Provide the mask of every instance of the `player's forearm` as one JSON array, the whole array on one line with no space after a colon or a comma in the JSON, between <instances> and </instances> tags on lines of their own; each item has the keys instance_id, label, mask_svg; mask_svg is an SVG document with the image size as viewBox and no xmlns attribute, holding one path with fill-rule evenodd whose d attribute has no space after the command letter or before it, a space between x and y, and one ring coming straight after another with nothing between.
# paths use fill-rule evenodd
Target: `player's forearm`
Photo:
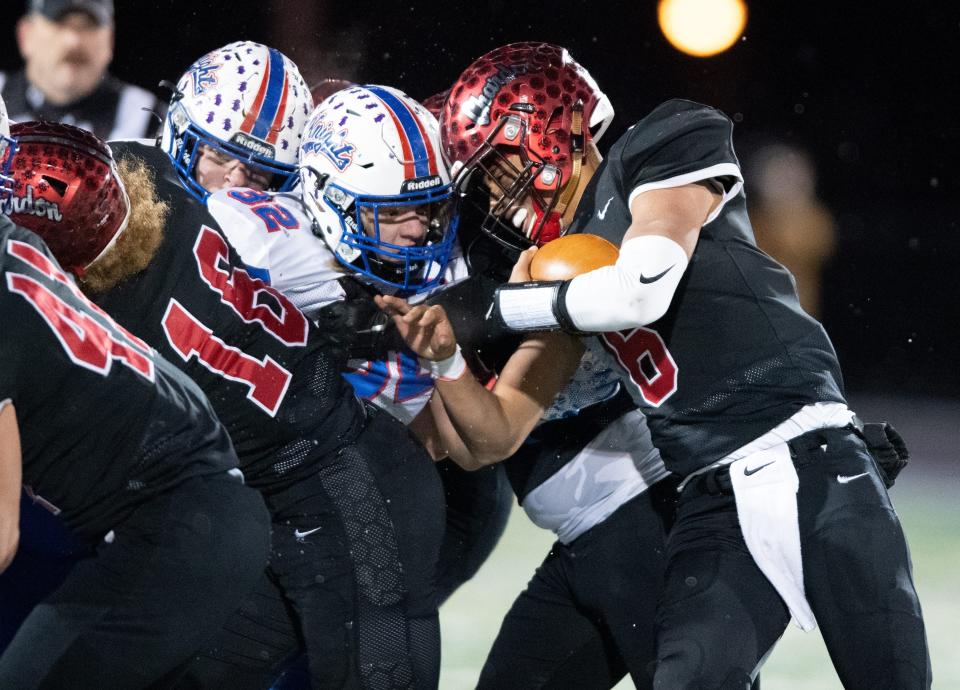
<instances>
[{"instance_id":1,"label":"player's forearm","mask_svg":"<svg viewBox=\"0 0 960 690\"><path fill-rule=\"evenodd\" d=\"M531 335L522 343L504 367L493 390L489 391L474 380L438 381L437 389L450 425L470 456L469 461L484 465L496 463L514 454L539 421L558 393L574 374L585 349L579 339L560 333ZM461 466L469 467L451 451L451 455Z\"/></svg>"},{"instance_id":2,"label":"player's forearm","mask_svg":"<svg viewBox=\"0 0 960 690\"><path fill-rule=\"evenodd\" d=\"M484 387L469 373L454 381L437 381L437 391L442 407L442 414L437 416L437 426L448 454L465 469L476 469L482 466L498 462L510 456L522 442L539 417L536 411L526 413L521 409L511 409L511 405Z\"/></svg>"},{"instance_id":3,"label":"player's forearm","mask_svg":"<svg viewBox=\"0 0 960 690\"><path fill-rule=\"evenodd\" d=\"M427 408L413 420L409 427L412 433L421 441L428 452L435 461L448 457L465 470L472 471L485 466L477 460L466 446L446 414L440 394L434 393Z\"/></svg>"},{"instance_id":4,"label":"player's forearm","mask_svg":"<svg viewBox=\"0 0 960 690\"><path fill-rule=\"evenodd\" d=\"M622 245L617 262L560 282L504 285L498 290L496 306L506 326L516 330L549 330L559 328L569 332L604 332L639 327L661 318L668 308L688 262L683 247L665 236L644 236L631 239Z\"/></svg>"},{"instance_id":5,"label":"player's forearm","mask_svg":"<svg viewBox=\"0 0 960 690\"><path fill-rule=\"evenodd\" d=\"M0 403L0 479L0 572L4 571L13 559L17 549L19 538L19 524L20 498L22 486L22 462L18 427L13 405Z\"/></svg>"}]
</instances>

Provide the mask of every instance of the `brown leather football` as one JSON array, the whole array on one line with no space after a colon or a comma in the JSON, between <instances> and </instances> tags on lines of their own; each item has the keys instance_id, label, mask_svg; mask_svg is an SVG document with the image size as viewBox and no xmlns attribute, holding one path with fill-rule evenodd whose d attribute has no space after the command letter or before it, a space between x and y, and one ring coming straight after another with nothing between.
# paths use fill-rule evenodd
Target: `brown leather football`
<instances>
[{"instance_id":1,"label":"brown leather football","mask_svg":"<svg viewBox=\"0 0 960 690\"><path fill-rule=\"evenodd\" d=\"M593 234L580 233L564 236L552 241L539 248L531 261L530 272L532 278L539 281L568 280L580 274L615 263L619 254L618 248L607 240Z\"/></svg>"}]
</instances>

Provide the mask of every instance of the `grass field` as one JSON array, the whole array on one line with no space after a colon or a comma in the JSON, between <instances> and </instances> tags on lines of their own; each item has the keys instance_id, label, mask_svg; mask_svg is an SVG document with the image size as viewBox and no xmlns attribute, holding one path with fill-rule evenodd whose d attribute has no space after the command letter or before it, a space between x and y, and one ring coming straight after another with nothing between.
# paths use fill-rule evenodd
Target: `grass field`
<instances>
[{"instance_id":1,"label":"grass field","mask_svg":"<svg viewBox=\"0 0 960 690\"><path fill-rule=\"evenodd\" d=\"M915 579L923 605L934 670L934 688L945 690L960 688L960 577L957 572L960 567L960 483L950 461L935 471L925 472L909 468L891 493L908 537L913 558ZM516 507L503 540L476 578L462 587L441 610L443 642L443 661L440 686L442 690L463 690L474 687L481 666L505 612L547 552L552 541L550 534L537 528ZM763 690L841 690L818 632L805 634L791 625L762 670ZM634 687L628 679L617 685L618 689Z\"/></svg>"}]
</instances>

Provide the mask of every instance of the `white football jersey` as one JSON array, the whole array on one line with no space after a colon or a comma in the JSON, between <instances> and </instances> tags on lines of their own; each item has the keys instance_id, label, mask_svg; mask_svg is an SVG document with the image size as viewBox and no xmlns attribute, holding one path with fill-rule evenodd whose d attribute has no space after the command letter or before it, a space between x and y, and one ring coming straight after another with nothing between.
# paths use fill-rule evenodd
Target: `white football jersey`
<instances>
[{"instance_id":1,"label":"white football jersey","mask_svg":"<svg viewBox=\"0 0 960 690\"><path fill-rule=\"evenodd\" d=\"M265 192L244 188L231 188L218 191L209 196L207 202L208 209L253 275L264 280L288 296L295 305L308 316L329 303L342 298L344 293L337 280L347 274L321 239L313 234L310 221L296 193Z\"/></svg>"},{"instance_id":2,"label":"white football jersey","mask_svg":"<svg viewBox=\"0 0 960 690\"><path fill-rule=\"evenodd\" d=\"M325 306L344 297L344 292L338 280L347 274L321 238L315 236L298 194L265 192L244 188L231 188L212 193L207 200L208 209L253 275L265 281L288 296L295 305L309 317ZM412 351L391 353L386 361L350 361L351 370L344 377L353 385L358 397L372 402L407 424L425 407L433 391L433 382L428 367L423 365ZM454 259L448 266L447 280L465 276L463 259Z\"/></svg>"}]
</instances>

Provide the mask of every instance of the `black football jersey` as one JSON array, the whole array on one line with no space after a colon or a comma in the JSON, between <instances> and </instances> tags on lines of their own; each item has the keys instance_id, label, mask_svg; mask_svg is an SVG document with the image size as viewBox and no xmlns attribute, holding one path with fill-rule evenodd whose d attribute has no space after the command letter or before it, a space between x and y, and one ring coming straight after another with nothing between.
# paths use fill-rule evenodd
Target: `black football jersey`
<instances>
[{"instance_id":1,"label":"black football jersey","mask_svg":"<svg viewBox=\"0 0 960 690\"><path fill-rule=\"evenodd\" d=\"M23 461L23 481L33 495L83 536L99 536L119 522L132 507L187 477L226 471L237 466L229 438L197 385L159 356L148 345L127 332L86 299L39 238L0 215L0 368L0 399L13 401L20 431Z\"/></svg>"},{"instance_id":2,"label":"black football jersey","mask_svg":"<svg viewBox=\"0 0 960 690\"><path fill-rule=\"evenodd\" d=\"M250 273L205 208L183 189L164 151L135 141L110 144L117 158L135 157L144 161L155 176L158 198L170 205L161 246L146 269L93 299L119 322L145 340L199 384L229 432L248 483L256 487L296 480L310 465L307 460L330 452L353 440L364 423L364 409L340 374L342 363L331 354L325 338L287 298Z\"/></svg>"},{"instance_id":3,"label":"black football jersey","mask_svg":"<svg viewBox=\"0 0 960 690\"><path fill-rule=\"evenodd\" d=\"M723 194L724 201L703 226L695 252L665 316L646 327L599 335L590 346L601 346L618 365L626 385L647 416L654 442L670 470L683 475L717 460L765 433L809 402L843 401L841 374L834 350L821 325L800 308L791 274L757 248L747 213L741 175L732 142L732 122L718 110L681 99L665 102L631 128L614 145L586 189L570 231L598 234L619 246L631 222L629 202L643 191L709 180Z\"/></svg>"}]
</instances>

